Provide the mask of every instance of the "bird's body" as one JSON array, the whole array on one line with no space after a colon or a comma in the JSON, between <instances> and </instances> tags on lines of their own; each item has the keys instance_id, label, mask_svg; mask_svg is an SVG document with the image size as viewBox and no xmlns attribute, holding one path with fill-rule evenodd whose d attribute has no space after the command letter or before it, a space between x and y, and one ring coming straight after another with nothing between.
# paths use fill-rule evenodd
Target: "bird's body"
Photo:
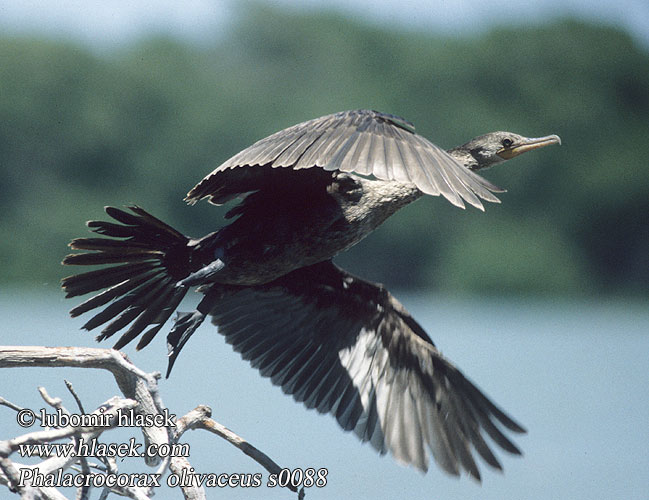
<instances>
[{"instance_id":1,"label":"bird's body","mask_svg":"<svg viewBox=\"0 0 649 500\"><path fill-rule=\"evenodd\" d=\"M209 248L200 264L208 265L217 254L225 266L209 277L212 282L237 285L255 285L269 282L297 269L329 259L359 242L400 208L413 201L423 194L414 184L365 179L338 172L327 173L328 180L320 183L295 183L279 196L276 191L268 192L264 190L251 194L236 209L240 213L236 219L217 232L199 241L201 245ZM311 172L304 170L300 173L308 182Z\"/></svg>"},{"instance_id":2,"label":"bird's body","mask_svg":"<svg viewBox=\"0 0 649 500\"><path fill-rule=\"evenodd\" d=\"M519 453L495 422L517 433L524 430L494 405L437 351L431 339L394 297L382 287L352 276L331 263L332 257L356 244L401 208L425 194L442 195L455 205L464 206L463 200L482 209L481 199L496 202L499 189L473 172L532 149L559 142L557 135L532 140L506 132L492 133L445 152L414 133L413 125L395 116L362 110L335 114L299 124L262 139L218 167L191 190L186 198L191 204L203 198L220 205L240 196L245 198L225 215L231 221L219 230L197 239L186 237L136 206L129 212L107 207L107 213L121 224L91 221L89 227L110 238L79 238L70 243L73 249L94 251L66 256L65 264L120 264L113 267L66 278L63 284L69 297L105 289L71 311L74 316L105 305L105 309L84 325L89 330L107 322L100 340L128 327L114 348L120 348L141 334L138 349L147 345L180 303L188 288L196 285L205 296L194 313L179 313L169 337L170 369L184 344L208 315L236 350L265 376L308 407L333 414L345 430L354 430L361 440L368 441L381 453L389 451L399 460L426 471L430 454L448 472L456 474L462 469L479 478L471 447L492 466L501 467L482 437L483 432L505 450Z\"/></svg>"}]
</instances>

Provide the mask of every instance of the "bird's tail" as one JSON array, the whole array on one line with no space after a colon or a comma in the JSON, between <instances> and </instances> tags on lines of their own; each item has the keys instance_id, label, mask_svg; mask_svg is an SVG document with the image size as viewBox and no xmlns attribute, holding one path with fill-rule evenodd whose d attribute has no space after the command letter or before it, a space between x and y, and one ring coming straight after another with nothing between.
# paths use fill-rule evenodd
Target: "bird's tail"
<instances>
[{"instance_id":1,"label":"bird's tail","mask_svg":"<svg viewBox=\"0 0 649 500\"><path fill-rule=\"evenodd\" d=\"M106 213L117 222L90 221L86 224L94 232L107 237L91 237L74 239L69 246L75 250L87 250L88 252L72 254L65 257L63 265L97 265L114 264L113 266L67 277L61 281L67 298L101 291L69 312L74 317L97 308L106 307L82 326L89 331L108 322L96 340L102 340L127 327L113 348L120 349L147 329L137 344L137 349L145 348L176 309L189 287L178 283L192 273L190 239L137 206L129 206L131 213L112 207L106 207Z\"/></svg>"}]
</instances>

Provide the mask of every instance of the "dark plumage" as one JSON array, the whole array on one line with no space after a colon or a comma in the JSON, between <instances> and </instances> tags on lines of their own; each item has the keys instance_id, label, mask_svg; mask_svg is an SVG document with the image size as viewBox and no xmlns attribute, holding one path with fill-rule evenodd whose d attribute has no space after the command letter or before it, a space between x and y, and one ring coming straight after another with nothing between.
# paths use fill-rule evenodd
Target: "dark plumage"
<instances>
[{"instance_id":1,"label":"dark plumage","mask_svg":"<svg viewBox=\"0 0 649 500\"><path fill-rule=\"evenodd\" d=\"M174 311L191 285L205 295L193 313L179 313L167 338L170 354L168 373L185 343L208 315L228 343L265 376L308 407L334 415L339 424L382 453L390 452L399 461L427 471L430 454L446 472L458 475L462 469L479 479L474 450L492 467L501 468L485 438L512 453L520 453L504 431L524 432L523 428L494 405L437 350L430 338L399 302L381 286L358 279L332 264L331 258L361 240L397 210L424 194L441 195L461 208L465 202L483 210L482 200L497 202L494 192L502 191L473 172L530 150L560 142L556 135L531 140L505 131L487 134L446 152L414 133L414 126L400 117L362 110L339 113L305 122L262 139L218 167L188 192L186 200L192 204L203 198L220 205L240 196L245 198L225 215L231 223L199 239L188 238L138 207L130 207L131 213L110 207L105 210L116 222L89 221L90 229L108 238L78 238L69 245L74 249L90 251L67 256L63 264L117 264L112 267L65 278L62 283L68 297L104 290L70 311L73 316L107 306L83 326L90 330L106 323L99 341L125 329L114 347L119 349L141 334L137 349L147 345Z\"/></svg>"}]
</instances>

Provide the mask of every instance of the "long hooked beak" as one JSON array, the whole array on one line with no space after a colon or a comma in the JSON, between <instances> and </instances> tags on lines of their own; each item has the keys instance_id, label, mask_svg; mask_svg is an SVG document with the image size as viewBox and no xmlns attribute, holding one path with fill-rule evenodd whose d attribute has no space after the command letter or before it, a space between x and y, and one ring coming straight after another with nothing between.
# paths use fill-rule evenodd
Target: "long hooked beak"
<instances>
[{"instance_id":1,"label":"long hooked beak","mask_svg":"<svg viewBox=\"0 0 649 500\"><path fill-rule=\"evenodd\" d=\"M500 157L507 160L526 152L554 144L561 144L561 138L557 135L549 135L544 137L534 138L523 138L523 140L514 144L507 148L503 148L497 152Z\"/></svg>"}]
</instances>

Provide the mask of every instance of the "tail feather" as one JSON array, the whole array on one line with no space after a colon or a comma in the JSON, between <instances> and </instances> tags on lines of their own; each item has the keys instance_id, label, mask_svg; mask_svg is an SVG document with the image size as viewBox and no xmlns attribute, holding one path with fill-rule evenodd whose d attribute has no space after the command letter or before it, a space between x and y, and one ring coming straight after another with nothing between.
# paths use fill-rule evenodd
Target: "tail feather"
<instances>
[{"instance_id":1,"label":"tail feather","mask_svg":"<svg viewBox=\"0 0 649 500\"><path fill-rule=\"evenodd\" d=\"M133 324L129 330L122 335L115 348L118 349L125 345L140 334L149 324L156 323L156 325L143 334L135 349L139 350L147 346L164 324L175 311L185 294L179 289L168 289L165 293L160 296Z\"/></svg>"},{"instance_id":2,"label":"tail feather","mask_svg":"<svg viewBox=\"0 0 649 500\"><path fill-rule=\"evenodd\" d=\"M113 251L96 253L92 253L72 254L65 257L64 264L69 265L95 265L119 263L131 263L151 260L159 257L162 253L157 251L145 252L132 252L128 251L124 252L119 252L113 249Z\"/></svg>"},{"instance_id":3,"label":"tail feather","mask_svg":"<svg viewBox=\"0 0 649 500\"><path fill-rule=\"evenodd\" d=\"M148 247L144 242L129 242L104 238L78 238L71 241L70 248L77 250L98 250L106 252L117 251L124 252L131 251L138 252Z\"/></svg>"},{"instance_id":4,"label":"tail feather","mask_svg":"<svg viewBox=\"0 0 649 500\"><path fill-rule=\"evenodd\" d=\"M160 272L159 266L148 263L143 264L138 263L136 264L128 264L99 270L68 277L62 280L62 285L66 292L66 298L82 295L121 284L125 281L132 282L136 279L135 277L143 279L148 275L156 274Z\"/></svg>"},{"instance_id":5,"label":"tail feather","mask_svg":"<svg viewBox=\"0 0 649 500\"><path fill-rule=\"evenodd\" d=\"M189 239L168 225L136 206L129 206L131 213L112 207L105 207L106 213L117 222L90 221L86 224L94 232L108 237L76 238L70 244L71 249L87 251L66 256L62 263L66 265L117 265L64 278L62 284L68 298L94 292L99 292L71 310L70 314L74 316L105 307L84 324L83 329L91 330L107 323L97 339L104 340L127 328L114 346L118 350L147 329L136 348L141 349L149 343L169 318L187 292L187 286L178 286L178 281L191 273L188 249Z\"/></svg>"},{"instance_id":6,"label":"tail feather","mask_svg":"<svg viewBox=\"0 0 649 500\"><path fill-rule=\"evenodd\" d=\"M84 328L90 330L105 323L110 320L113 320L102 330L100 341L111 336L133 321L139 314L143 312L150 302L153 299L159 294L166 283L166 278L156 277L142 284L109 305L100 313L87 322Z\"/></svg>"},{"instance_id":7,"label":"tail feather","mask_svg":"<svg viewBox=\"0 0 649 500\"><path fill-rule=\"evenodd\" d=\"M80 295L108 287L107 289L92 297L70 310L71 317L76 317L84 313L108 303L109 301L126 293L138 286L145 280L149 278L159 270L151 269L143 272L136 277L129 279L125 278L114 284L115 278L107 279L109 278L101 279L100 275L96 283L88 283L86 289L80 293L75 293L75 295ZM66 297L75 296L68 294ZM81 289L75 288L75 292Z\"/></svg>"},{"instance_id":8,"label":"tail feather","mask_svg":"<svg viewBox=\"0 0 649 500\"><path fill-rule=\"evenodd\" d=\"M87 221L87 227L94 232L111 237L124 238L133 236L134 232L130 227L104 221Z\"/></svg>"},{"instance_id":9,"label":"tail feather","mask_svg":"<svg viewBox=\"0 0 649 500\"><path fill-rule=\"evenodd\" d=\"M139 206L134 205L129 207L137 216L132 215L113 207L106 207L106 212L112 217L124 223L137 226L144 230L151 231L154 227L158 230L153 232L156 236L163 237L169 242L174 242L178 240L187 240L186 236L179 232L171 226L151 215ZM138 216L147 221L147 226L141 226Z\"/></svg>"}]
</instances>

